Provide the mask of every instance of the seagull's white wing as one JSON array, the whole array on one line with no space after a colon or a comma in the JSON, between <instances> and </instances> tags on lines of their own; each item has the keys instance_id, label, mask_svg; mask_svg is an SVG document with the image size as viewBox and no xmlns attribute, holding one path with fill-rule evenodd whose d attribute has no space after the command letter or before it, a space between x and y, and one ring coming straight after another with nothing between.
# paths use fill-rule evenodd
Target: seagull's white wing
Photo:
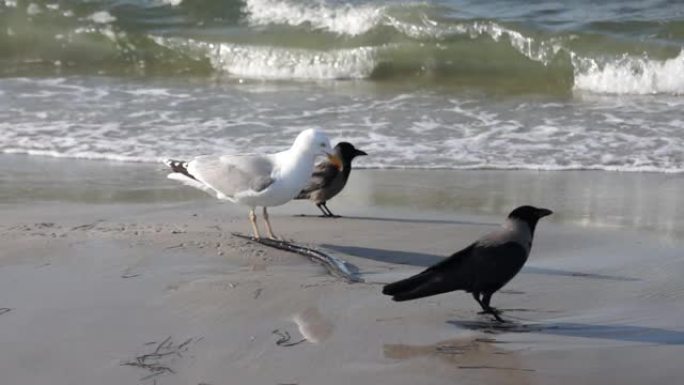
<instances>
[{"instance_id":1,"label":"seagull's white wing","mask_svg":"<svg viewBox=\"0 0 684 385\"><path fill-rule=\"evenodd\" d=\"M219 198L233 198L240 194L249 193L257 193L269 187L274 181L272 176L274 169L274 163L272 157L267 155L246 154L248 155L202 156L193 159L188 165L188 172L199 181L217 191Z\"/></svg>"}]
</instances>

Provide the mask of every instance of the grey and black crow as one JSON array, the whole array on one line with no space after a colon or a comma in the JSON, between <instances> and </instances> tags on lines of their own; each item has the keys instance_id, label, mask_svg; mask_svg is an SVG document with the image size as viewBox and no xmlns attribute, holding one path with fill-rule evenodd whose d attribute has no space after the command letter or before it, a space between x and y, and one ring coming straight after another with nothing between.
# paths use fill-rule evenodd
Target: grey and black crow
<instances>
[{"instance_id":1,"label":"grey and black crow","mask_svg":"<svg viewBox=\"0 0 684 385\"><path fill-rule=\"evenodd\" d=\"M521 206L511 212L501 229L485 235L469 246L455 253L448 258L409 278L384 286L382 294L390 295L394 301L405 301L453 291L462 290L472 294L485 313L493 315L498 321L503 322L498 310L490 306L491 297L517 274L527 260L532 244L535 229L539 219L552 214L551 210L529 206Z\"/></svg>"},{"instance_id":2,"label":"grey and black crow","mask_svg":"<svg viewBox=\"0 0 684 385\"><path fill-rule=\"evenodd\" d=\"M331 199L339 193L345 186L349 177L352 167L352 160L358 156L368 155L365 152L357 149L351 144L347 142L340 142L335 146L334 151L335 159L340 159L342 164L337 164L329 159L324 160L315 167L313 174L308 184L299 194L295 199L308 199L314 202L321 211L325 217L336 217L327 206L327 201Z\"/></svg>"}]
</instances>

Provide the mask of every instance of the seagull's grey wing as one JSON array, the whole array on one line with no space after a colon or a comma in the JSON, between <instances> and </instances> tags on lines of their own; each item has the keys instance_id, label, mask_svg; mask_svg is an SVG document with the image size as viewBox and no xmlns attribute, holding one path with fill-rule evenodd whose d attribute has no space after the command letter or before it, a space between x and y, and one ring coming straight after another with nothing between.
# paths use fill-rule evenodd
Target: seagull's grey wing
<instances>
[{"instance_id":1,"label":"seagull's grey wing","mask_svg":"<svg viewBox=\"0 0 684 385\"><path fill-rule=\"evenodd\" d=\"M259 192L270 186L274 181L272 175L274 164L270 156L251 155L217 156L203 156L193 159L188 166L188 171L197 179L219 193L231 198L237 194L250 191Z\"/></svg>"},{"instance_id":2,"label":"seagull's grey wing","mask_svg":"<svg viewBox=\"0 0 684 385\"><path fill-rule=\"evenodd\" d=\"M296 198L297 199L307 199L312 192L319 190L331 184L334 179L340 174L340 170L330 162L326 160L316 165L313 173L307 185L302 190Z\"/></svg>"}]
</instances>

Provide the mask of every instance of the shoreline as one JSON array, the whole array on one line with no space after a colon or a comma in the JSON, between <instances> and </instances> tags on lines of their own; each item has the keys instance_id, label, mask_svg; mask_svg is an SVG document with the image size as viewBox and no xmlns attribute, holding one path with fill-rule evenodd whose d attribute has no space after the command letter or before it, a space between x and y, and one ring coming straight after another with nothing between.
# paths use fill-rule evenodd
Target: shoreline
<instances>
[{"instance_id":1,"label":"shoreline","mask_svg":"<svg viewBox=\"0 0 684 385\"><path fill-rule=\"evenodd\" d=\"M684 210L677 209L684 206L684 175L662 173L623 173L604 171L454 170L405 169L397 170L375 169L354 169L345 191L329 203L332 210L344 216L362 216L367 215L447 220L456 215L504 217L514 207L524 204L548 206L556 212L550 221L578 226L642 231L674 241L684 239ZM167 179L166 165L35 157L19 155L0 155L0 184L6 187L0 191L0 205L31 202L50 202L100 204L121 203L137 204L195 202L217 202L212 197ZM306 201L294 201L272 209L273 215L319 215L318 210ZM220 202L220 207L228 214L241 213L243 209L228 202Z\"/></svg>"},{"instance_id":2,"label":"shoreline","mask_svg":"<svg viewBox=\"0 0 684 385\"><path fill-rule=\"evenodd\" d=\"M275 233L323 249L349 262L366 282L349 284L329 276L324 269L300 256L256 245L229 235L250 230L244 207L219 203L204 194L165 179L163 167L20 158L0 163L0 243L0 370L8 383L188 384L362 384L527 384L534 383L633 384L674 382L684 374L677 359L684 351L684 285L680 280L682 239L679 188L682 178L517 172L354 171L346 191L329 205L342 219L321 219L311 202L296 202L271 210ZM380 294L381 285L420 271L499 225L512 204L522 200L552 208L557 213L539 224L530 259L519 275L493 298L493 306L502 308L512 325L494 325L466 293L453 293L399 304ZM170 354L150 359L155 350Z\"/></svg>"}]
</instances>

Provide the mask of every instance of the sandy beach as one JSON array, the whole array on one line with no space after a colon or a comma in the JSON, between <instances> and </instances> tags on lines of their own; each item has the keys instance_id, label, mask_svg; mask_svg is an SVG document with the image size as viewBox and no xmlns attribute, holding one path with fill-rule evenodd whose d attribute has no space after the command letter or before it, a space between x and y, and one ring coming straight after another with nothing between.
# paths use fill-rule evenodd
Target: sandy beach
<instances>
[{"instance_id":1,"label":"sandy beach","mask_svg":"<svg viewBox=\"0 0 684 385\"><path fill-rule=\"evenodd\" d=\"M683 234L682 179L679 175L593 172L451 171L358 170L342 195L330 203L330 208L345 218L319 219L316 208L308 202L294 202L272 210L272 221L277 234L345 259L363 282L350 284L329 275L326 270L301 256L268 248L231 236L231 232L248 232L245 208L221 203L165 179L161 165L116 163L5 156L0 164L0 367L3 384L367 384L607 384L677 383L684 373L679 358L684 351L684 285L681 279ZM553 208L556 214L540 223L530 259L521 273L492 300L512 323L501 325L478 313L478 305L464 292L396 304L380 294L381 285L419 271L499 225L511 207L525 202Z\"/></svg>"}]
</instances>

